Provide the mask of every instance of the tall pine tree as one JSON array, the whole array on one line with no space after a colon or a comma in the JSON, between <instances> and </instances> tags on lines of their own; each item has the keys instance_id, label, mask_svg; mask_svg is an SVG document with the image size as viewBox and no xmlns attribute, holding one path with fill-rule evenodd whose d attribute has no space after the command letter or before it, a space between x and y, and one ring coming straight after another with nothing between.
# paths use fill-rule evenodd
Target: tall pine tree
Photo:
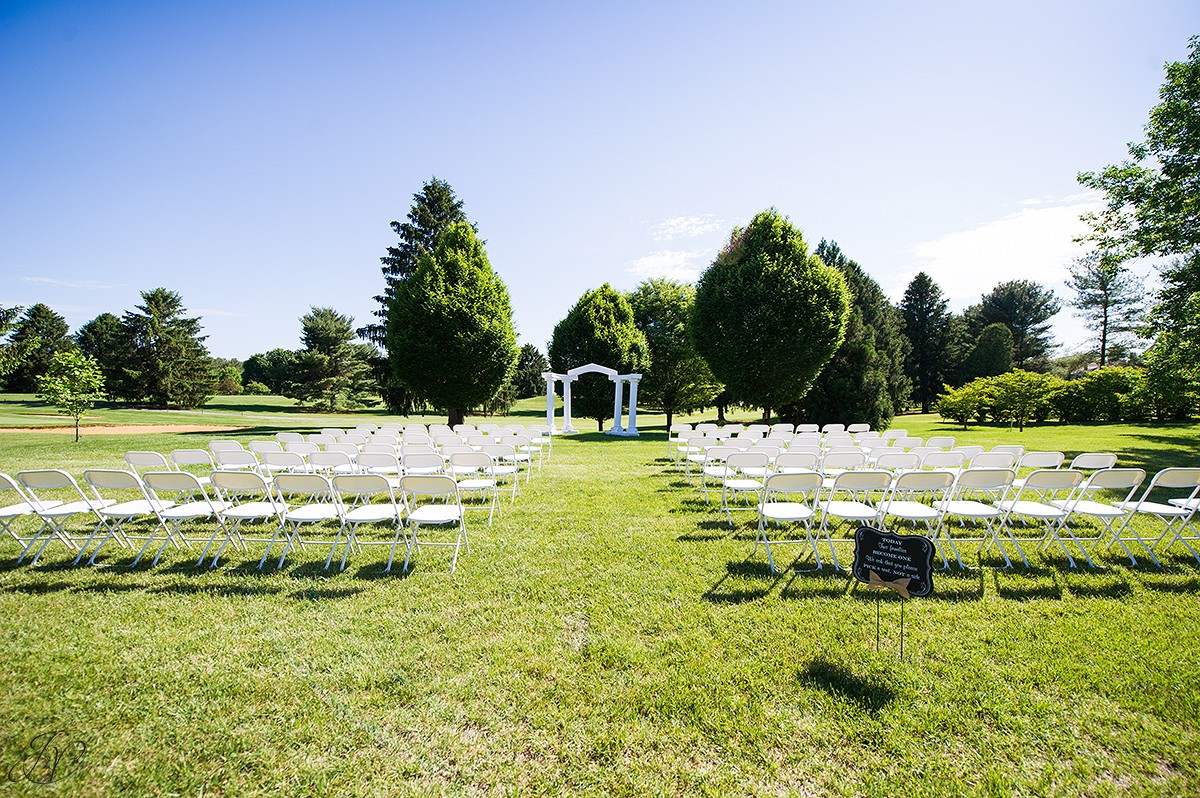
<instances>
[{"instance_id":1,"label":"tall pine tree","mask_svg":"<svg viewBox=\"0 0 1200 798\"><path fill-rule=\"evenodd\" d=\"M948 300L944 297L940 288L926 272L920 272L910 281L900 305L904 332L911 346L905 367L913 385L914 397L920 404L923 413L929 413L940 392L949 369L946 359L950 335L950 315L947 310Z\"/></svg>"}]
</instances>

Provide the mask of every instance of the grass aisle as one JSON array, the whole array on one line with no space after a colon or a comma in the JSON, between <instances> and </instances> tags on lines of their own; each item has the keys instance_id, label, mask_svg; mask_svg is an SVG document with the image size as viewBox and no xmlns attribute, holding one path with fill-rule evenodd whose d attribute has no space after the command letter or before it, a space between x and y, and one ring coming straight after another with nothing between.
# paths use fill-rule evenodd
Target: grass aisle
<instances>
[{"instance_id":1,"label":"grass aisle","mask_svg":"<svg viewBox=\"0 0 1200 798\"><path fill-rule=\"evenodd\" d=\"M899 603L883 599L883 651L875 651L876 596L835 575L769 574L748 513L733 531L666 464L661 433L630 442L592 434L556 441L553 458L491 527L470 516L471 551L450 577L448 552L421 551L408 578L381 575L385 548L352 557L344 574L324 574L325 549L311 548L276 571L257 572L260 544L213 571L197 570L184 554L167 554L158 568L129 569L127 553L106 548L103 568L72 569L62 548L36 568L15 565L11 540L0 563L0 722L7 795L134 795L649 794L938 795L1185 795L1200 789L1198 572L1179 557L1165 571L1130 569L1109 558L1103 571L1069 572L1061 558L1037 559L1030 570L935 573L935 596L908 604L904 662L897 659ZM88 745L77 767L48 788L21 777L34 761L30 740L61 728ZM800 551L780 550L781 567Z\"/></svg>"}]
</instances>

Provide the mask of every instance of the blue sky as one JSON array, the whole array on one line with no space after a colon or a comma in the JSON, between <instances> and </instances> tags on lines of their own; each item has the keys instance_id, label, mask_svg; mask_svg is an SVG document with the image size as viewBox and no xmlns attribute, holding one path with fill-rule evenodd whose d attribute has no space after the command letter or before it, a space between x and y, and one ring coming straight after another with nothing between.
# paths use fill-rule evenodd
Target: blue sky
<instances>
[{"instance_id":1,"label":"blue sky","mask_svg":"<svg viewBox=\"0 0 1200 798\"><path fill-rule=\"evenodd\" d=\"M213 355L242 358L274 347L298 348L301 316L313 306L329 306L367 323L383 284L378 259L395 239L388 222L406 216L413 196L433 174L451 183L485 240L491 263L510 288L519 337L543 348L555 324L584 291L606 282L627 291L651 275L695 279L734 227L771 205L788 215L811 243L833 239L897 300L916 271L928 270L959 310L1004 279L1030 278L1058 289L1078 248L1079 213L1096 204L1074 176L1123 159L1157 99L1165 62L1186 57L1188 35L1200 32L1200 6L1194 0L1137 2L747 3L220 2L132 3L108 2L0 3L0 305L47 303L77 327L99 313L132 310L144 289L174 289L204 325ZM1068 308L1055 321L1065 351L1078 346L1085 335Z\"/></svg>"}]
</instances>

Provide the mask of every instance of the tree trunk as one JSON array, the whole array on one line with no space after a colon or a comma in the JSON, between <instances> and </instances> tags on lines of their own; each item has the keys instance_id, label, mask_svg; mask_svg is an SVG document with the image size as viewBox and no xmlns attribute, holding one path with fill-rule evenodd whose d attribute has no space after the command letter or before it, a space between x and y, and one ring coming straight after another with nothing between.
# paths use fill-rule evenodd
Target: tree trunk
<instances>
[{"instance_id":1,"label":"tree trunk","mask_svg":"<svg viewBox=\"0 0 1200 798\"><path fill-rule=\"evenodd\" d=\"M762 422L766 424L770 424L770 415L771 411L769 407L764 407L763 410Z\"/></svg>"},{"instance_id":2,"label":"tree trunk","mask_svg":"<svg viewBox=\"0 0 1200 798\"><path fill-rule=\"evenodd\" d=\"M669 408L666 412L666 426L668 437L670 437L670 430L672 425L673 413Z\"/></svg>"},{"instance_id":3,"label":"tree trunk","mask_svg":"<svg viewBox=\"0 0 1200 798\"><path fill-rule=\"evenodd\" d=\"M75 442L78 443L80 439L80 417L77 416L75 419Z\"/></svg>"},{"instance_id":4,"label":"tree trunk","mask_svg":"<svg viewBox=\"0 0 1200 798\"><path fill-rule=\"evenodd\" d=\"M461 408L450 408L448 411L448 424L452 429L457 425L465 423L465 409Z\"/></svg>"}]
</instances>

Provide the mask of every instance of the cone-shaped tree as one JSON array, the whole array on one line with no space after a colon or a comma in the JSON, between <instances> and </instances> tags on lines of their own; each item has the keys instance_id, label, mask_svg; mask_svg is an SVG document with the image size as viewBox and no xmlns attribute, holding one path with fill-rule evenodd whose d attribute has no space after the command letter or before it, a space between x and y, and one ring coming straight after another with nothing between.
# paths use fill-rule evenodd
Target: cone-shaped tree
<instances>
[{"instance_id":1,"label":"cone-shaped tree","mask_svg":"<svg viewBox=\"0 0 1200 798\"><path fill-rule=\"evenodd\" d=\"M606 282L601 288L586 292L554 329L549 347L549 358L552 370L562 373L576 367L593 363L614 369L620 373L638 373L646 371L650 366L649 348L644 335L637 329L629 302ZM599 374L586 374L572 385L572 410L576 417L597 419L599 430L605 420L613 416L613 383Z\"/></svg>"},{"instance_id":2,"label":"cone-shaped tree","mask_svg":"<svg viewBox=\"0 0 1200 798\"><path fill-rule=\"evenodd\" d=\"M455 221L438 238L432 252L421 252L416 271L406 280L398 283L388 316L387 346L392 371L403 385L435 406L447 410L451 426L462 422L467 409L486 403L506 384L514 371L518 353L510 299L505 285L493 271L481 243L470 224Z\"/></svg>"},{"instance_id":3,"label":"cone-shaped tree","mask_svg":"<svg viewBox=\"0 0 1200 798\"><path fill-rule=\"evenodd\" d=\"M69 326L62 316L43 303L37 303L30 307L16 324L10 338L11 346L25 354L21 361L8 376L5 385L7 391L19 393L28 393L37 390L39 376L48 372L51 363L57 353L74 349L75 345L69 333Z\"/></svg>"},{"instance_id":4,"label":"cone-shaped tree","mask_svg":"<svg viewBox=\"0 0 1200 798\"><path fill-rule=\"evenodd\" d=\"M849 313L849 293L843 276L809 251L800 232L773 208L757 214L746 228L735 228L728 244L699 280L694 308L693 334L698 351L736 399L764 408L764 417L769 417L770 410L801 399L842 341Z\"/></svg>"}]
</instances>

